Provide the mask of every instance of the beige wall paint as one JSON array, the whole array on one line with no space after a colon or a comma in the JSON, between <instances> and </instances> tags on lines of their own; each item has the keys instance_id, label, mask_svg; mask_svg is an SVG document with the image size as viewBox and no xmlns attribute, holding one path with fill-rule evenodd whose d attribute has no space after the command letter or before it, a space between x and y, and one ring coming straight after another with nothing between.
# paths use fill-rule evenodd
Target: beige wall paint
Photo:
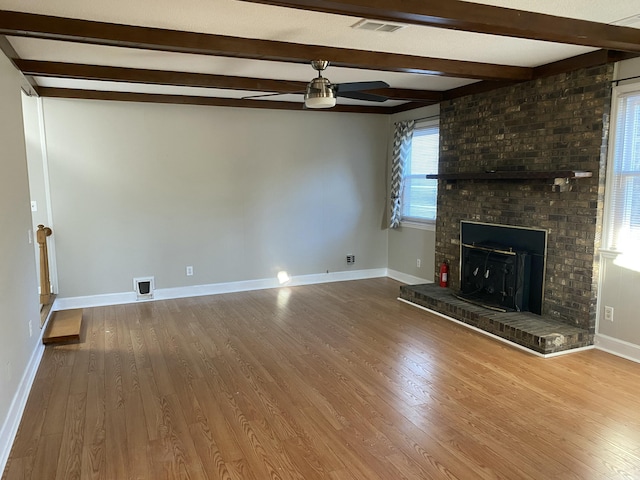
<instances>
[{"instance_id":1,"label":"beige wall paint","mask_svg":"<svg viewBox=\"0 0 640 480\"><path fill-rule=\"evenodd\" d=\"M616 261L619 257L611 254L602 254L602 280L599 293L600 297L599 319L597 333L621 340L640 347L640 326L638 320L638 311L640 311L640 298L638 298L638 288L640 284L640 272L633 268L626 266L624 259ZM614 308L613 321L605 320L604 309L606 305Z\"/></svg>"},{"instance_id":2,"label":"beige wall paint","mask_svg":"<svg viewBox=\"0 0 640 480\"><path fill-rule=\"evenodd\" d=\"M34 251L28 240L28 232L31 227L31 221L24 134L21 107L21 77L5 56L0 54L0 251L0 332L0 421L0 432L7 434L7 425L14 420L9 415L11 405L20 387L20 383L39 339L39 312ZM4 446L5 438L0 438L0 455ZM29 331L29 322L32 326L33 336Z\"/></svg>"},{"instance_id":3,"label":"beige wall paint","mask_svg":"<svg viewBox=\"0 0 640 480\"><path fill-rule=\"evenodd\" d=\"M435 242L435 231L406 227L401 227L397 229L389 229L389 268L413 276L429 281L433 281ZM417 259L420 259L420 267L417 266Z\"/></svg>"},{"instance_id":4,"label":"beige wall paint","mask_svg":"<svg viewBox=\"0 0 640 480\"><path fill-rule=\"evenodd\" d=\"M300 111L295 112L74 100L44 99L44 109L60 297L71 297L131 291L133 277L155 275L156 289L276 277L282 268L294 276L348 270L345 259L346 254L356 254L356 269L383 268L387 265L387 232L381 226L385 205L385 174L388 120L382 116ZM186 265L194 266L194 277L185 276Z\"/></svg>"},{"instance_id":5,"label":"beige wall paint","mask_svg":"<svg viewBox=\"0 0 640 480\"><path fill-rule=\"evenodd\" d=\"M637 318L640 310L640 297L637 292L640 285L640 274L637 270L637 261L631 262L613 252L601 252L601 269L599 291L599 301L597 333L634 345L636 349L640 348L640 323ZM640 58L619 62L616 66L616 79L623 79L640 75ZM604 311L605 306L614 307L614 322L605 319ZM638 77L626 83L635 82L639 88ZM640 349L635 355L640 359ZM605 205L605 226L607 221Z\"/></svg>"},{"instance_id":6,"label":"beige wall paint","mask_svg":"<svg viewBox=\"0 0 640 480\"><path fill-rule=\"evenodd\" d=\"M388 268L397 271L430 281L433 280L435 266L435 229L422 229L403 226L397 229L389 229L388 248ZM390 177L392 142L395 122L413 119L417 120L439 115L439 104L423 108L400 113L391 117L388 134L389 138L387 174ZM417 259L421 259L421 266L417 268ZM389 186L386 191L389 192Z\"/></svg>"},{"instance_id":7,"label":"beige wall paint","mask_svg":"<svg viewBox=\"0 0 640 480\"><path fill-rule=\"evenodd\" d=\"M615 77L617 80L621 80L621 84L633 83L638 81L638 75L640 75L640 57L627 60L617 63L615 67Z\"/></svg>"}]
</instances>

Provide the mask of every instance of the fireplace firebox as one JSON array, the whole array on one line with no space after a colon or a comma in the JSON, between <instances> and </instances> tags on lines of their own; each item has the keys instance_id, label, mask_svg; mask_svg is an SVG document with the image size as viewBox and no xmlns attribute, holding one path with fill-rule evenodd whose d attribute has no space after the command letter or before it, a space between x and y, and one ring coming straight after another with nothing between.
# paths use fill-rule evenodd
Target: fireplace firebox
<instances>
[{"instance_id":1,"label":"fireplace firebox","mask_svg":"<svg viewBox=\"0 0 640 480\"><path fill-rule=\"evenodd\" d=\"M529 311L538 314L542 314L546 244L546 230L462 221L461 226L461 252L460 285L459 298L499 311Z\"/></svg>"}]
</instances>

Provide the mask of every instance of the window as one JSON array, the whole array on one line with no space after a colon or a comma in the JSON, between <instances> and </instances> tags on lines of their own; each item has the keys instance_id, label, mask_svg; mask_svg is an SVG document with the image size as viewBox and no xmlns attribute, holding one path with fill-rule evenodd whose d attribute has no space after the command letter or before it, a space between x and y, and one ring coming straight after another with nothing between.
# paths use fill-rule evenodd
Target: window
<instances>
[{"instance_id":1,"label":"window","mask_svg":"<svg viewBox=\"0 0 640 480\"><path fill-rule=\"evenodd\" d=\"M404 169L402 195L402 221L415 222L432 222L436 220L437 197L437 180L428 180L424 177L428 174L434 174L438 172L439 145L439 128L438 121L431 121L417 124L414 129L412 139L411 153L407 159Z\"/></svg>"},{"instance_id":2,"label":"window","mask_svg":"<svg viewBox=\"0 0 640 480\"><path fill-rule=\"evenodd\" d=\"M607 187L606 227L605 248L629 254L632 246L636 250L640 242L640 86L636 84L634 86L616 87L614 95L612 141L610 156L609 175Z\"/></svg>"}]
</instances>

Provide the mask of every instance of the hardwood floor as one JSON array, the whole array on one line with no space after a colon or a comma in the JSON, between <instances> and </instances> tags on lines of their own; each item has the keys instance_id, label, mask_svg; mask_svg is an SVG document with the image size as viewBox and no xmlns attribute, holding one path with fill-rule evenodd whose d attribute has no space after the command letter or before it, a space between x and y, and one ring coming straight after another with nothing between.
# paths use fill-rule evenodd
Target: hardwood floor
<instances>
[{"instance_id":1,"label":"hardwood floor","mask_svg":"<svg viewBox=\"0 0 640 480\"><path fill-rule=\"evenodd\" d=\"M3 479L222 479L226 480L323 479L622 479L640 479L640 365L594 350L544 360L500 343L396 300L399 283L389 279L367 280L86 309L81 344L48 347L42 360Z\"/></svg>"}]
</instances>

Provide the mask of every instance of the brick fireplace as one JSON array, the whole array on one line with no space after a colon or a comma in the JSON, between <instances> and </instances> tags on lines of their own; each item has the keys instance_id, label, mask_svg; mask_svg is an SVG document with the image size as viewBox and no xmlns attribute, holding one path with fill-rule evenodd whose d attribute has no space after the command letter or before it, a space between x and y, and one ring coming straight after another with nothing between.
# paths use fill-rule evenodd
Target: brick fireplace
<instances>
[{"instance_id":1,"label":"brick fireplace","mask_svg":"<svg viewBox=\"0 0 640 480\"><path fill-rule=\"evenodd\" d=\"M536 178L495 179L487 178L439 180L435 257L436 269L444 259L450 264L450 288L460 290L460 225L462 220L543 229L547 231L547 255L542 316L568 326L578 327L589 333L588 343L592 343L595 326L597 288L599 262L595 253L599 247L602 218L606 145L613 65L604 65L549 77L443 102L440 111L441 152L439 173L466 174L507 171L511 172L592 171L592 177L563 180Z\"/></svg>"}]
</instances>

